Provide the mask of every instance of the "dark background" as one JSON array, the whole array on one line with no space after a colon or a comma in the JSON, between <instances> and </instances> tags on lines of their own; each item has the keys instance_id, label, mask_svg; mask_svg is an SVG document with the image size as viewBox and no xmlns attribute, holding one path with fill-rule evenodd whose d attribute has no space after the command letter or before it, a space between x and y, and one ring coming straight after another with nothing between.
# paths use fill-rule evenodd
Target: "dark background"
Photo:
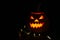
<instances>
[{"instance_id":1,"label":"dark background","mask_svg":"<svg viewBox=\"0 0 60 40\"><path fill-rule=\"evenodd\" d=\"M40 9L40 11L43 11L48 12L47 15L49 19L50 23L50 33L54 33L51 35L53 35L55 39L56 35L56 22L55 18L56 20L56 15L55 15L53 10L54 10L52 5L54 4L48 4L50 3L46 0L42 0L38 1L38 0L33 1L27 0L29 1L24 0L26 1L22 0L22 1L17 0L16 3L16 13L17 11L16 17L17 21L16 21L18 25L24 25L25 21L24 17L25 19L29 14L31 11L37 11L37 7L39 3L41 4ZM19 28L21 27L16 27Z\"/></svg>"}]
</instances>

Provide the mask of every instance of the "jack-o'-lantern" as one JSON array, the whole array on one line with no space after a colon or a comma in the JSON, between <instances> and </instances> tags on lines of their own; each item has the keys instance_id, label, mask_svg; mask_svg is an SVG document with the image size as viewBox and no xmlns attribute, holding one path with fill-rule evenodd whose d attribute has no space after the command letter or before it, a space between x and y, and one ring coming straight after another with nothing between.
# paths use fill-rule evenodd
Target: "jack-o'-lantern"
<instances>
[{"instance_id":1,"label":"jack-o'-lantern","mask_svg":"<svg viewBox=\"0 0 60 40\"><path fill-rule=\"evenodd\" d=\"M31 31L36 32L43 32L47 30L48 28L48 19L45 13L43 12L31 12L30 16L29 17L29 27Z\"/></svg>"}]
</instances>

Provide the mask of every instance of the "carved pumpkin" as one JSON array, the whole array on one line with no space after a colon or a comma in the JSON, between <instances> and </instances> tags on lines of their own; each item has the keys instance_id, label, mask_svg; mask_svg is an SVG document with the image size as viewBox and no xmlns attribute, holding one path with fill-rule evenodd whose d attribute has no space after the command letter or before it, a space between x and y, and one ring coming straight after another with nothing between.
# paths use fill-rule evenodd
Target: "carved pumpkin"
<instances>
[{"instance_id":1,"label":"carved pumpkin","mask_svg":"<svg viewBox=\"0 0 60 40\"><path fill-rule=\"evenodd\" d=\"M43 32L47 30L48 26L48 19L45 13L43 12L32 12L29 17L29 27L31 31L36 32Z\"/></svg>"}]
</instances>

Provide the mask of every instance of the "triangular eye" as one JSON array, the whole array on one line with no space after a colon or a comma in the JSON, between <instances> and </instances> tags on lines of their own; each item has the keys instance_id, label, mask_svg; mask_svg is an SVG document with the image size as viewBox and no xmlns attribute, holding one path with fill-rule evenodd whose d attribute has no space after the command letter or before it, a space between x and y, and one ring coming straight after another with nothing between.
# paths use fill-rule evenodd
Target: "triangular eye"
<instances>
[{"instance_id":1,"label":"triangular eye","mask_svg":"<svg viewBox=\"0 0 60 40\"><path fill-rule=\"evenodd\" d=\"M32 16L30 16L30 19L34 19L34 17Z\"/></svg>"},{"instance_id":2,"label":"triangular eye","mask_svg":"<svg viewBox=\"0 0 60 40\"><path fill-rule=\"evenodd\" d=\"M39 19L44 19L44 16L42 14Z\"/></svg>"}]
</instances>

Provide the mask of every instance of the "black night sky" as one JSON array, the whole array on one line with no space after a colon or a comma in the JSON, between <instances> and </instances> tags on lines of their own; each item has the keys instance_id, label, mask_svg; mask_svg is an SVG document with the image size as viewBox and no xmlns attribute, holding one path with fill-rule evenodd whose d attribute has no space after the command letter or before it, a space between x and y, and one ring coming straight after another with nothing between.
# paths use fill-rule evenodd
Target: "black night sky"
<instances>
[{"instance_id":1,"label":"black night sky","mask_svg":"<svg viewBox=\"0 0 60 40\"><path fill-rule=\"evenodd\" d=\"M16 9L17 13L16 17L17 19L17 24L21 25L19 24L24 25L25 21L25 19L29 14L31 11L37 11L37 7L40 2L41 5L39 10L42 11L49 12L47 13L50 23L51 32L52 32L54 37L55 35L56 37L56 31L55 20L55 16L51 10L50 12L50 9L49 4L47 0L37 1L38 0L32 1L28 0L28 1L23 0L25 1L22 0L22 1L17 0L16 3L16 7L17 11ZM19 26L19 28L20 28L20 27Z\"/></svg>"}]
</instances>

